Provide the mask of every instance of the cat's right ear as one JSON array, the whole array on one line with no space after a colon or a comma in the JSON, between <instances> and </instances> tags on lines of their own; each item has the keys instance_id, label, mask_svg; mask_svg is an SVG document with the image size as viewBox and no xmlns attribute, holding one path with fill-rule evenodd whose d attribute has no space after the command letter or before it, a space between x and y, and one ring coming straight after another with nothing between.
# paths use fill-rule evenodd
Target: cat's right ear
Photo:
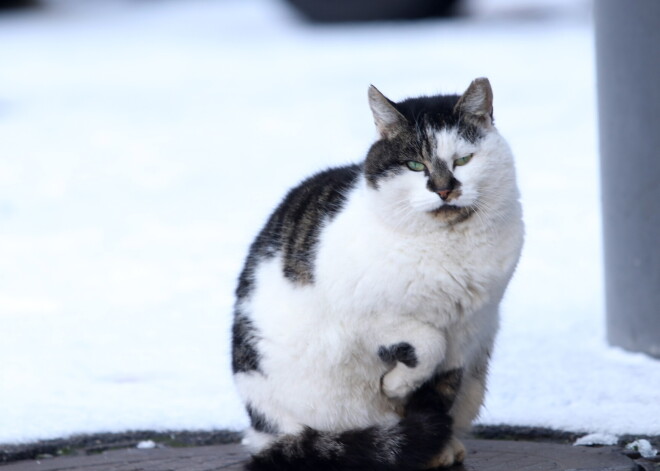
<instances>
[{"instance_id":1,"label":"cat's right ear","mask_svg":"<svg viewBox=\"0 0 660 471\"><path fill-rule=\"evenodd\" d=\"M462 118L476 125L489 128L493 125L493 94L489 79L482 77L474 80L460 98L455 106L455 110Z\"/></svg>"},{"instance_id":2,"label":"cat's right ear","mask_svg":"<svg viewBox=\"0 0 660 471\"><path fill-rule=\"evenodd\" d=\"M371 85L368 92L369 104L373 114L375 124L381 137L386 139L391 138L403 130L407 122L406 118L395 108L391 101L384 96L377 88Z\"/></svg>"}]
</instances>

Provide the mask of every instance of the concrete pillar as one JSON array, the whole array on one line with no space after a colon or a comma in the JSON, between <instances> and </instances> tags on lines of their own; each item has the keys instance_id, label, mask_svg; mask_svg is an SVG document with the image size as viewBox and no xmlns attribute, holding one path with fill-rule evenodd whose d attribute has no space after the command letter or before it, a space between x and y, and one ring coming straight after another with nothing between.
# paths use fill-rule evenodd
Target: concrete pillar
<instances>
[{"instance_id":1,"label":"concrete pillar","mask_svg":"<svg viewBox=\"0 0 660 471\"><path fill-rule=\"evenodd\" d=\"M603 218L607 331L608 341L614 345L660 358L660 0L594 0L597 67L601 171L601 195Z\"/></svg>"}]
</instances>

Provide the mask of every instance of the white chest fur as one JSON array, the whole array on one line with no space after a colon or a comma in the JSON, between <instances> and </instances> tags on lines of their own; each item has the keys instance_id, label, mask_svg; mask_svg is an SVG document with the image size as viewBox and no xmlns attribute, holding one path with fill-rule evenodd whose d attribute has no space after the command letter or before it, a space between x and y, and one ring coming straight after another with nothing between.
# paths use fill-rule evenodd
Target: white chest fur
<instances>
[{"instance_id":1,"label":"white chest fur","mask_svg":"<svg viewBox=\"0 0 660 471\"><path fill-rule=\"evenodd\" d=\"M429 216L425 230L410 232L393 230L369 206L368 189L361 185L351 194L347 206L324 230L318 249L315 274L317 295L323 296L336 316L367 317L373 315L414 316L442 328L474 313L491 302L497 302L510 277L520 250L519 237L512 237L518 228L484 226L478 218L461 224L456 228L442 227Z\"/></svg>"}]
</instances>

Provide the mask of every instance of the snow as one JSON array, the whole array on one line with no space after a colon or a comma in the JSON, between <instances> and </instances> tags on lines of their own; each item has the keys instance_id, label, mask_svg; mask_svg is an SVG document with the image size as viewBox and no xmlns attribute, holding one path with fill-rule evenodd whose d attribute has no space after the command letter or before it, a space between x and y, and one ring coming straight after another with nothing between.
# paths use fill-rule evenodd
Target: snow
<instances>
[{"instance_id":1,"label":"snow","mask_svg":"<svg viewBox=\"0 0 660 471\"><path fill-rule=\"evenodd\" d=\"M658 450L652 447L651 443L645 439L639 439L627 444L625 448L631 450L639 452L642 457L647 458L655 458L658 454Z\"/></svg>"},{"instance_id":2,"label":"snow","mask_svg":"<svg viewBox=\"0 0 660 471\"><path fill-rule=\"evenodd\" d=\"M136 448L141 449L151 449L156 448L156 444L154 441L150 440L146 440L144 441L140 441L136 446Z\"/></svg>"},{"instance_id":3,"label":"snow","mask_svg":"<svg viewBox=\"0 0 660 471\"><path fill-rule=\"evenodd\" d=\"M82 433L134 430L241 429L248 423L232 385L228 358L230 315L235 280L250 240L286 189L319 168L361 159L375 135L365 96L370 82L394 100L421 93L460 92L477 76L488 75L494 88L497 125L515 150L527 226L527 246L502 308L502 327L492 365L489 394L479 423L539 426L588 433L660 435L660 362L608 346L605 339L599 207L595 88L592 36L587 4L582 1L535 3L507 0L473 2L479 15L455 21L312 27L301 22L280 2L261 0L126 2L57 0L41 11L0 15L0 330L0 443L18 443Z\"/></svg>"},{"instance_id":4,"label":"snow","mask_svg":"<svg viewBox=\"0 0 660 471\"><path fill-rule=\"evenodd\" d=\"M574 444L576 446L584 446L607 445L616 445L618 442L618 437L615 435L604 433L591 433L577 439Z\"/></svg>"}]
</instances>

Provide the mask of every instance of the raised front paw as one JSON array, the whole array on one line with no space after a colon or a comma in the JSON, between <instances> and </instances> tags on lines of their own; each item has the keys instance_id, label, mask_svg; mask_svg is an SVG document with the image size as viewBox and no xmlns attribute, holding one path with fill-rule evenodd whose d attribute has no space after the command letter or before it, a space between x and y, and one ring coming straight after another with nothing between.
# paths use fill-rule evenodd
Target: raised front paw
<instances>
[{"instance_id":1,"label":"raised front paw","mask_svg":"<svg viewBox=\"0 0 660 471\"><path fill-rule=\"evenodd\" d=\"M382 377L382 389L384 394L390 399L403 400L419 385L414 380L414 374L409 370L413 370L402 363L397 363L396 367Z\"/></svg>"},{"instance_id":2,"label":"raised front paw","mask_svg":"<svg viewBox=\"0 0 660 471\"><path fill-rule=\"evenodd\" d=\"M418 377L419 373L415 368L418 364L418 360L415 349L412 345L406 342L402 342L386 346L381 346L378 351L379 358L386 364L391 365L392 369L382 377L382 389L384 394L391 399L402 400L419 385Z\"/></svg>"},{"instance_id":3,"label":"raised front paw","mask_svg":"<svg viewBox=\"0 0 660 471\"><path fill-rule=\"evenodd\" d=\"M426 469L432 469L449 467L463 462L466 455L466 450L461 441L454 437L453 436L442 451L442 452L435 456L426 467Z\"/></svg>"}]
</instances>

